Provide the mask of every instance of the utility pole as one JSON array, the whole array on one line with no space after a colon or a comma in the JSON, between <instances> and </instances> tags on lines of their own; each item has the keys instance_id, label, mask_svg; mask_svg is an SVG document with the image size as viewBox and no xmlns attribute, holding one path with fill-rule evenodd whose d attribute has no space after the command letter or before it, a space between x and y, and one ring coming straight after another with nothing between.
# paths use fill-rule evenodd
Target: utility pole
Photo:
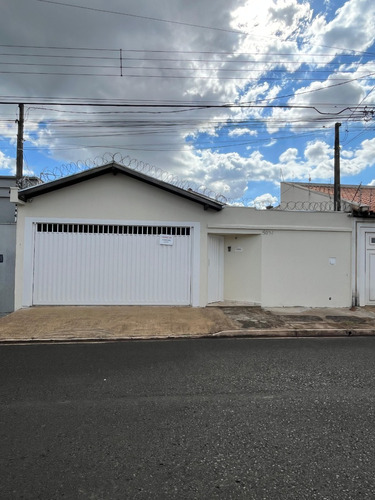
<instances>
[{"instance_id":1,"label":"utility pole","mask_svg":"<svg viewBox=\"0 0 375 500\"><path fill-rule=\"evenodd\" d=\"M341 203L340 180L340 149L339 128L342 123L335 123L335 134L334 157L334 211L340 211L341 207Z\"/></svg>"},{"instance_id":2,"label":"utility pole","mask_svg":"<svg viewBox=\"0 0 375 500\"><path fill-rule=\"evenodd\" d=\"M19 118L17 121L18 125L17 144L16 167L16 180L19 181L23 176L23 146L24 124L24 104L19 104Z\"/></svg>"}]
</instances>

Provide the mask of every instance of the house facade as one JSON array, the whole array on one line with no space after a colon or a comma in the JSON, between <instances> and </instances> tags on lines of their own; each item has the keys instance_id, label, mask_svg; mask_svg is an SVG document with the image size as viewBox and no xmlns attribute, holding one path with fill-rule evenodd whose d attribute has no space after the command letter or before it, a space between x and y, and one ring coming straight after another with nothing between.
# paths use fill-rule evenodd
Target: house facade
<instances>
[{"instance_id":1,"label":"house facade","mask_svg":"<svg viewBox=\"0 0 375 500\"><path fill-rule=\"evenodd\" d=\"M352 253L352 304L360 306L375 305L375 186L341 185L341 211L352 214L352 237L351 241ZM295 204L306 204L306 208L314 208L318 210L332 210L334 187L329 184L305 183L289 183L283 182L281 186L281 205L285 207Z\"/></svg>"},{"instance_id":2,"label":"house facade","mask_svg":"<svg viewBox=\"0 0 375 500\"><path fill-rule=\"evenodd\" d=\"M184 190L115 163L51 182L11 193L18 209L15 296L15 309L37 305L102 305L123 304L204 306L226 300L267 307L278 306L345 307L352 304L352 217L343 212L294 212L278 210L257 210L253 208L229 206L189 190Z\"/></svg>"}]
</instances>

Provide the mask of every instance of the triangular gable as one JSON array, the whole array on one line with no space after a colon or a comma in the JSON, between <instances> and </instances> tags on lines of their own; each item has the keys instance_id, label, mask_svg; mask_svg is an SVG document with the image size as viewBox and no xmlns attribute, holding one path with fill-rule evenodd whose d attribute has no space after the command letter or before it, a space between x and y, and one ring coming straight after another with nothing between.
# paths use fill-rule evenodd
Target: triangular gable
<instances>
[{"instance_id":1,"label":"triangular gable","mask_svg":"<svg viewBox=\"0 0 375 500\"><path fill-rule=\"evenodd\" d=\"M195 192L191 190L186 190L132 169L113 162L102 166L91 169L53 181L42 184L18 191L18 198L23 201L73 185L83 182L87 180L111 173L114 175L121 174L151 185L155 187L202 205L206 209L212 209L218 211L224 207L224 203L218 201Z\"/></svg>"}]
</instances>

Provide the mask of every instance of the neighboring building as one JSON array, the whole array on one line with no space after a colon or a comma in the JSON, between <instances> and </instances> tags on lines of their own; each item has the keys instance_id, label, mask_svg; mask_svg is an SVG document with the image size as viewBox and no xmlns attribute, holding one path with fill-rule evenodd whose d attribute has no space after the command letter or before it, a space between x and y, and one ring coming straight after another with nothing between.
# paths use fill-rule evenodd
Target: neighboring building
<instances>
[{"instance_id":1,"label":"neighboring building","mask_svg":"<svg viewBox=\"0 0 375 500\"><path fill-rule=\"evenodd\" d=\"M81 173L11 193L18 207L15 302L16 308L38 305L82 305L109 304L182 305L202 306L224 300L269 306L347 307L352 304L352 242L353 218L344 212L316 212L269 210L229 206L190 190L182 189L113 162Z\"/></svg>"},{"instance_id":2,"label":"neighboring building","mask_svg":"<svg viewBox=\"0 0 375 500\"><path fill-rule=\"evenodd\" d=\"M370 305L375 305L375 186L349 185L340 185L341 199L341 211L346 212L353 218L351 243L352 249L352 304L361 306ZM296 208L310 210L321 210L326 211L333 210L333 196L334 188L332 184L303 183L289 183L283 182L281 186L281 208Z\"/></svg>"},{"instance_id":3,"label":"neighboring building","mask_svg":"<svg viewBox=\"0 0 375 500\"><path fill-rule=\"evenodd\" d=\"M15 206L10 201L10 188L16 186L16 178L11 176L0 176L0 314L8 313L14 311L14 288L16 233Z\"/></svg>"},{"instance_id":4,"label":"neighboring building","mask_svg":"<svg viewBox=\"0 0 375 500\"><path fill-rule=\"evenodd\" d=\"M281 193L280 200L282 207L287 208L288 203L293 209L293 204L311 210L333 211L334 207L334 184L310 183L288 182L281 182ZM340 184L341 200L341 211L360 213L375 213L375 186L349 185Z\"/></svg>"}]
</instances>

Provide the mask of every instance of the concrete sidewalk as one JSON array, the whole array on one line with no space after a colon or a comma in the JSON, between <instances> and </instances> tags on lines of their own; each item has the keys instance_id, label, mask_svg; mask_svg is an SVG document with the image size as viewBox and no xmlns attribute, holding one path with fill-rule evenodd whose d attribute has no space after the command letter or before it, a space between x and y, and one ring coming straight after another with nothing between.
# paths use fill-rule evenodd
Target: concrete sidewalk
<instances>
[{"instance_id":1,"label":"concrete sidewalk","mask_svg":"<svg viewBox=\"0 0 375 500\"><path fill-rule=\"evenodd\" d=\"M229 319L233 320L240 328L236 335L260 336L295 337L318 336L346 336L375 335L375 307L350 308L318 308L296 307L284 308L236 307L224 307L220 308Z\"/></svg>"},{"instance_id":2,"label":"concrete sidewalk","mask_svg":"<svg viewBox=\"0 0 375 500\"><path fill-rule=\"evenodd\" d=\"M237 336L260 337L285 337L375 335L375 307L358 308L354 309L281 308L264 309L250 306L225 306L219 307L194 308L186 307L114 306L70 306L36 307L19 310L0 319L0 343L94 341L110 341L132 339L157 339L203 337L233 337Z\"/></svg>"}]
</instances>

